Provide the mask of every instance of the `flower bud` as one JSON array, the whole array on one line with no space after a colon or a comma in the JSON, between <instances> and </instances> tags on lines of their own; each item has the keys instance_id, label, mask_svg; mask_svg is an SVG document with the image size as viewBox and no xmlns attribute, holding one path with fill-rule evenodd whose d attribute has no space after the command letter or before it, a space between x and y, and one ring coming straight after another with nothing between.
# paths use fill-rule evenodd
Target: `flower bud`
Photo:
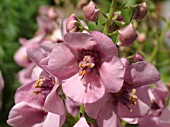
<instances>
[{"instance_id":1,"label":"flower bud","mask_svg":"<svg viewBox=\"0 0 170 127\"><path fill-rule=\"evenodd\" d=\"M137 52L133 58L133 62L143 61L144 60L142 56L138 53Z\"/></svg>"},{"instance_id":2,"label":"flower bud","mask_svg":"<svg viewBox=\"0 0 170 127\"><path fill-rule=\"evenodd\" d=\"M148 9L147 4L146 3L142 3L140 4L135 8L132 18L139 21L143 19L147 13Z\"/></svg>"},{"instance_id":3,"label":"flower bud","mask_svg":"<svg viewBox=\"0 0 170 127\"><path fill-rule=\"evenodd\" d=\"M98 10L94 2L92 0L88 5L84 6L83 9L84 14L88 20L89 20L93 22L97 22L99 13L99 8Z\"/></svg>"},{"instance_id":4,"label":"flower bud","mask_svg":"<svg viewBox=\"0 0 170 127\"><path fill-rule=\"evenodd\" d=\"M132 24L130 24L124 28L123 29L119 31L119 36L118 34L119 41L117 45L122 46L129 46L137 39L138 35Z\"/></svg>"},{"instance_id":5,"label":"flower bud","mask_svg":"<svg viewBox=\"0 0 170 127\"><path fill-rule=\"evenodd\" d=\"M66 28L67 32L77 32L78 30L78 22L76 17L75 14L71 14L73 15L69 16L66 22Z\"/></svg>"}]
</instances>

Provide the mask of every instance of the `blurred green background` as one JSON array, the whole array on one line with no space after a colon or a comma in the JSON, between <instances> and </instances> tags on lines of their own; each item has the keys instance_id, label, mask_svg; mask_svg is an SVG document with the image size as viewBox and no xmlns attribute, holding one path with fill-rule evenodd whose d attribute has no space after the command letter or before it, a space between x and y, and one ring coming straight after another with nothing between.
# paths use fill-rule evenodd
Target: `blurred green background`
<instances>
[{"instance_id":1,"label":"blurred green background","mask_svg":"<svg viewBox=\"0 0 170 127\"><path fill-rule=\"evenodd\" d=\"M14 62L13 57L14 54L20 45L18 42L19 37L32 38L37 29L36 17L38 8L43 5L55 5L54 0L0 0L0 69L4 78L5 86L1 94L1 99L3 104L0 113L0 127L7 127L6 121L8 116L9 111L14 104L14 95L16 90L20 85L17 80L17 75L18 71L22 69ZM147 31L147 44L143 45L142 52L145 52L148 57L149 57L154 46L153 42L160 36L161 32L160 24L159 20L154 20L154 13L157 17L157 11L161 11L159 7L161 0L147 0L149 7L149 11L148 15L138 28L138 31L142 32ZM162 79L166 82L170 81L169 76L170 78L170 51L166 44L164 43L161 50L157 56L157 63L155 64L161 73ZM96 0L101 8L105 11L108 11L111 0ZM129 6L140 2L144 2L144 0L127 0ZM134 53L134 51L142 50L135 48L140 46L136 41L132 48L133 52L129 52L129 55ZM90 23L87 25L91 26L91 29L95 29L95 24ZM119 0L119 4L125 3L125 0ZM79 0L70 0L73 4ZM145 29L146 28L142 26L151 26ZM127 56L123 54L121 55Z\"/></svg>"}]
</instances>

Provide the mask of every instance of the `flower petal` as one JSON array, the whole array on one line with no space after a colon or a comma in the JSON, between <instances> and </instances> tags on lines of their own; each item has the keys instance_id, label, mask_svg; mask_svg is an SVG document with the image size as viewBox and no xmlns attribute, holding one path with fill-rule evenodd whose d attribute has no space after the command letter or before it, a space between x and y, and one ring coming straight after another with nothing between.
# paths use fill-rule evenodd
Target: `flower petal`
<instances>
[{"instance_id":1,"label":"flower petal","mask_svg":"<svg viewBox=\"0 0 170 127\"><path fill-rule=\"evenodd\" d=\"M43 127L61 127L64 123L66 116L66 114L60 115L55 114L48 112L47 116L43 124Z\"/></svg>"},{"instance_id":2,"label":"flower petal","mask_svg":"<svg viewBox=\"0 0 170 127\"><path fill-rule=\"evenodd\" d=\"M63 85L63 90L66 95L72 99L77 102L84 103L91 103L96 101L102 97L104 95L105 89L100 79L96 73L88 73L81 81L81 76L78 75L80 74L77 74L68 79L63 82L62 87Z\"/></svg>"},{"instance_id":3,"label":"flower petal","mask_svg":"<svg viewBox=\"0 0 170 127\"><path fill-rule=\"evenodd\" d=\"M90 127L87 122L85 118L82 116L79 120L73 127Z\"/></svg>"},{"instance_id":4,"label":"flower petal","mask_svg":"<svg viewBox=\"0 0 170 127\"><path fill-rule=\"evenodd\" d=\"M101 109L97 118L97 123L99 127L117 127L117 117L115 111L115 106L113 102L111 101L107 101Z\"/></svg>"},{"instance_id":5,"label":"flower petal","mask_svg":"<svg viewBox=\"0 0 170 127\"><path fill-rule=\"evenodd\" d=\"M132 84L135 86L133 87L138 87L151 84L154 83L155 83L160 80L160 75L156 68L151 64L145 61L141 61L134 63L129 66L129 70L127 72L125 77L125 81L130 84Z\"/></svg>"},{"instance_id":6,"label":"flower petal","mask_svg":"<svg viewBox=\"0 0 170 127\"><path fill-rule=\"evenodd\" d=\"M124 76L125 70L121 62L117 57L113 57L113 58L110 62L106 62L102 63L102 64L99 70L100 76L104 85L105 85L107 91L110 92L114 93L119 91L123 85L124 80Z\"/></svg>"},{"instance_id":7,"label":"flower petal","mask_svg":"<svg viewBox=\"0 0 170 127\"><path fill-rule=\"evenodd\" d=\"M43 110L38 107L35 106L25 102L21 102L17 104L11 109L11 110L8 117L7 123L12 126L17 127L31 127L36 124L43 122L45 114L46 114Z\"/></svg>"},{"instance_id":8,"label":"flower petal","mask_svg":"<svg viewBox=\"0 0 170 127\"><path fill-rule=\"evenodd\" d=\"M75 49L86 49L94 45L96 45L96 43L94 37L92 35L84 33L80 33L76 32L77 33L66 33L64 37L64 42L71 47L73 47Z\"/></svg>"},{"instance_id":9,"label":"flower petal","mask_svg":"<svg viewBox=\"0 0 170 127\"><path fill-rule=\"evenodd\" d=\"M48 111L52 113L58 114L59 115L63 115L65 112L64 104L62 100L57 93L58 92L56 92L59 85L55 84L52 90L48 95L45 101L44 108Z\"/></svg>"},{"instance_id":10,"label":"flower petal","mask_svg":"<svg viewBox=\"0 0 170 127\"><path fill-rule=\"evenodd\" d=\"M68 47L63 44L57 44L59 45L55 47L49 56L48 66L47 67L50 73L52 73L52 74L60 79L66 79L70 77L76 73L77 73L79 68L77 60L75 56L70 50Z\"/></svg>"},{"instance_id":11,"label":"flower petal","mask_svg":"<svg viewBox=\"0 0 170 127\"><path fill-rule=\"evenodd\" d=\"M41 67L42 66L38 63L43 59L47 57L47 56L46 52L42 49L40 48L31 48L27 50L27 52L29 59L35 63L39 66Z\"/></svg>"},{"instance_id":12,"label":"flower petal","mask_svg":"<svg viewBox=\"0 0 170 127\"><path fill-rule=\"evenodd\" d=\"M99 43L99 49L102 57L105 58L112 58L114 56L118 57L118 50L116 46L109 37L108 37L104 34L100 32L94 31L93 31L91 35L93 35L95 39L97 42L98 45Z\"/></svg>"},{"instance_id":13,"label":"flower petal","mask_svg":"<svg viewBox=\"0 0 170 127\"><path fill-rule=\"evenodd\" d=\"M33 81L28 84L23 85L18 89L17 90L15 96L15 102L16 104L22 102L22 101L33 104L39 106L43 107L44 106L44 102L46 97L46 95L42 93L39 93L37 96L34 92L37 90L34 88L34 86L36 82L34 81Z\"/></svg>"},{"instance_id":14,"label":"flower petal","mask_svg":"<svg viewBox=\"0 0 170 127\"><path fill-rule=\"evenodd\" d=\"M90 116L92 118L96 119L100 111L106 102L110 99L111 99L112 95L111 97L111 94L105 94L102 98L97 101L93 103L86 103L85 106L85 111L89 117Z\"/></svg>"}]
</instances>

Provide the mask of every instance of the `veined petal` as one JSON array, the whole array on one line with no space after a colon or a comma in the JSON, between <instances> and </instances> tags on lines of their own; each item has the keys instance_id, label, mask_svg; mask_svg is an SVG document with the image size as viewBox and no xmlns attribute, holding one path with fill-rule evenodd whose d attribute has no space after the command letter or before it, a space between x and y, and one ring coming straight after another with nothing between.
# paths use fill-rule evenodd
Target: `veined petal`
<instances>
[{"instance_id":1,"label":"veined petal","mask_svg":"<svg viewBox=\"0 0 170 127\"><path fill-rule=\"evenodd\" d=\"M160 80L160 75L156 68L157 67L155 67L151 64L145 61L138 61L140 62L133 63L129 66L128 71L125 72L127 72L125 76L125 80L128 84L132 84L135 88L150 84L155 83Z\"/></svg>"},{"instance_id":2,"label":"veined petal","mask_svg":"<svg viewBox=\"0 0 170 127\"><path fill-rule=\"evenodd\" d=\"M52 90L48 95L45 101L44 108L48 111L52 113L59 114L57 115L61 115L65 114L65 109L64 104L62 100L57 93L57 89L59 85L55 84Z\"/></svg>"},{"instance_id":3,"label":"veined petal","mask_svg":"<svg viewBox=\"0 0 170 127\"><path fill-rule=\"evenodd\" d=\"M111 94L105 94L102 98L97 101L93 103L86 103L85 106L85 111L89 117L90 116L92 118L96 119L100 111L105 104L110 98L111 100L112 95L111 97Z\"/></svg>"},{"instance_id":4,"label":"veined petal","mask_svg":"<svg viewBox=\"0 0 170 127\"><path fill-rule=\"evenodd\" d=\"M94 45L96 45L96 43L94 37L92 35L84 33L74 32L76 33L69 33L65 34L64 38L64 42L71 47L75 49L86 49Z\"/></svg>"},{"instance_id":5,"label":"veined petal","mask_svg":"<svg viewBox=\"0 0 170 127\"><path fill-rule=\"evenodd\" d=\"M107 101L101 109L97 118L97 123L99 127L116 127L118 126L117 123L118 125L117 121L117 117L114 103L111 101Z\"/></svg>"},{"instance_id":6,"label":"veined petal","mask_svg":"<svg viewBox=\"0 0 170 127\"><path fill-rule=\"evenodd\" d=\"M79 77L79 74L77 74L68 79L63 82L62 87L65 94L72 99L77 102L84 103L90 103L94 102L98 100L104 95L105 91L105 89L100 79L96 73L90 72L92 73L87 74L82 80L80 75Z\"/></svg>"},{"instance_id":7,"label":"veined petal","mask_svg":"<svg viewBox=\"0 0 170 127\"><path fill-rule=\"evenodd\" d=\"M25 102L21 102L17 104L11 109L11 110L8 117L7 123L12 126L17 127L31 127L38 123L40 123L44 121L44 117L46 114L43 110L36 106Z\"/></svg>"},{"instance_id":8,"label":"veined petal","mask_svg":"<svg viewBox=\"0 0 170 127\"><path fill-rule=\"evenodd\" d=\"M113 58L110 62L106 62L102 63L102 64L99 70L100 76L104 85L105 85L107 91L113 93L115 93L119 91L123 85L124 79L125 70L122 63L121 62L117 57L113 57Z\"/></svg>"},{"instance_id":9,"label":"veined petal","mask_svg":"<svg viewBox=\"0 0 170 127\"><path fill-rule=\"evenodd\" d=\"M49 59L47 69L48 69L51 74L52 72L52 74L60 79L64 79L68 78L72 76L76 73L77 73L79 68L77 60L75 55L71 52L69 48L63 44L57 44L59 45L54 48L49 56Z\"/></svg>"},{"instance_id":10,"label":"veined petal","mask_svg":"<svg viewBox=\"0 0 170 127\"><path fill-rule=\"evenodd\" d=\"M93 31L91 35L94 36L95 40L96 40L98 45L99 45L99 50L103 59L108 58L112 58L113 56L118 57L118 50L116 46L109 37L108 37L102 33L101 32Z\"/></svg>"},{"instance_id":11,"label":"veined petal","mask_svg":"<svg viewBox=\"0 0 170 127\"><path fill-rule=\"evenodd\" d=\"M34 92L37 90L34 88L34 86L36 82L34 81L33 81L28 84L23 85L18 89L17 90L15 96L15 102L16 104L24 101L25 102L33 104L39 106L43 107L44 106L44 102L46 97L46 95L42 93L39 93L37 96Z\"/></svg>"}]
</instances>

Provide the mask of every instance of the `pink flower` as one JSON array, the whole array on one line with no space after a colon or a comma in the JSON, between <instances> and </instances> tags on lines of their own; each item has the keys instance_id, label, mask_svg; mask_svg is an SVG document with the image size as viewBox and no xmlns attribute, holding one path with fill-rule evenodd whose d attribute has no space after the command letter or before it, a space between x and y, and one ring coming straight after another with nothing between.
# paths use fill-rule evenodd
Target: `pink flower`
<instances>
[{"instance_id":1,"label":"pink flower","mask_svg":"<svg viewBox=\"0 0 170 127\"><path fill-rule=\"evenodd\" d=\"M14 126L32 126L36 124L43 122L43 126L55 126L60 127L64 122L66 115L64 104L62 100L56 91L59 86L59 82L57 79L50 75L46 72L42 70L41 69L41 73L35 69L35 73L34 77L35 79L38 73L39 75L39 79L31 82L27 84L23 85L16 91L15 98L15 103L16 105L11 109L8 120L8 124ZM25 121L28 121L28 124L25 123ZM34 119L30 120L30 117ZM31 114L31 116L29 115L27 114ZM59 108L56 107L61 107Z\"/></svg>"},{"instance_id":2,"label":"pink flower","mask_svg":"<svg viewBox=\"0 0 170 127\"><path fill-rule=\"evenodd\" d=\"M143 116L149 111L150 107L150 103L149 96L147 92L148 87L145 85L147 85L151 84L159 80L160 78L159 74L155 67L145 61L139 61L141 62L132 63L130 66L126 59L122 59L122 64L123 62L126 69L125 78L124 84L119 92L115 93L106 93L105 96L98 101L94 103L89 104L85 104L85 110L88 115L93 118L97 120L98 127L99 126L106 127L110 126L115 127L117 127L117 122L118 118L116 117L127 118L134 118Z\"/></svg>"},{"instance_id":3,"label":"pink flower","mask_svg":"<svg viewBox=\"0 0 170 127\"><path fill-rule=\"evenodd\" d=\"M19 40L22 45L17 51L14 56L14 59L17 64L21 66L25 67L29 66L31 62L28 58L27 53L27 49L29 48L38 47L38 46L42 40L45 36L45 33L40 33L40 34L29 40L28 40L24 38L20 38Z\"/></svg>"},{"instance_id":4,"label":"pink flower","mask_svg":"<svg viewBox=\"0 0 170 127\"><path fill-rule=\"evenodd\" d=\"M40 53L32 49L33 50L28 51L28 55L29 55L31 60L37 61L37 59L41 59L38 64L46 70L51 74L57 77L63 81L62 86L64 93L69 97L75 101L85 103L91 103L98 100L104 95L105 91L105 86L107 91L110 91L114 93L119 91L123 84L124 74L124 70L123 66L121 62L118 58L118 52L116 47L110 38L103 34L99 32L92 32L91 35L83 33L67 33L64 37L64 43L58 44L52 51L49 56L42 59L39 57Z\"/></svg>"},{"instance_id":5,"label":"pink flower","mask_svg":"<svg viewBox=\"0 0 170 127\"><path fill-rule=\"evenodd\" d=\"M29 103L22 101L24 102L17 103L11 110L9 114L7 122L10 126L19 127L52 127L61 127L63 124L65 120L65 115L60 115L45 111L43 108L33 104Z\"/></svg>"},{"instance_id":6,"label":"pink flower","mask_svg":"<svg viewBox=\"0 0 170 127\"><path fill-rule=\"evenodd\" d=\"M166 101L169 95L170 95L167 89L163 83L163 82L160 81L156 83L156 88L151 88L149 92L150 97L152 104L149 114L148 114L142 118L138 121L140 127L147 127L147 125L151 125L155 127L166 127L170 126L170 120L169 122L170 114L170 106L169 104L166 108Z\"/></svg>"}]
</instances>

